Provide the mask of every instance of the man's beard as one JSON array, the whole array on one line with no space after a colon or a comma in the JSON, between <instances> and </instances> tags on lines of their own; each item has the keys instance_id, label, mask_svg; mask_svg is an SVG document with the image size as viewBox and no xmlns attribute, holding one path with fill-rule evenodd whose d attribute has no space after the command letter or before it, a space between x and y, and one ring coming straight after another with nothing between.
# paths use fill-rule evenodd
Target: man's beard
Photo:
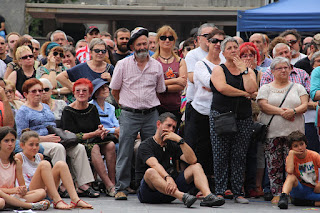
<instances>
[{"instance_id":1,"label":"man's beard","mask_svg":"<svg viewBox=\"0 0 320 213\"><path fill-rule=\"evenodd\" d=\"M146 58L149 54L148 49L139 49L141 50L136 50L135 52L135 56L138 58L142 59Z\"/></svg>"},{"instance_id":2,"label":"man's beard","mask_svg":"<svg viewBox=\"0 0 320 213\"><path fill-rule=\"evenodd\" d=\"M117 49L121 52L126 53L128 51L127 44L122 44L118 45L117 43Z\"/></svg>"}]
</instances>

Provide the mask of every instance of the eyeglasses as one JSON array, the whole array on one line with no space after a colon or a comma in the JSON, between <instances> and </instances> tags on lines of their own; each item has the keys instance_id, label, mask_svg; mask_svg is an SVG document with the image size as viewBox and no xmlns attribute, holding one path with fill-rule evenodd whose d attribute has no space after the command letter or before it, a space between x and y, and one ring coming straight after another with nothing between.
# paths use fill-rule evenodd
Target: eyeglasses
<instances>
[{"instance_id":1,"label":"eyeglasses","mask_svg":"<svg viewBox=\"0 0 320 213\"><path fill-rule=\"evenodd\" d=\"M241 58L253 58L256 56L253 54L245 54L241 55Z\"/></svg>"},{"instance_id":2,"label":"eyeglasses","mask_svg":"<svg viewBox=\"0 0 320 213\"><path fill-rule=\"evenodd\" d=\"M36 48L36 47L33 49L37 51L41 48Z\"/></svg>"},{"instance_id":3,"label":"eyeglasses","mask_svg":"<svg viewBox=\"0 0 320 213\"><path fill-rule=\"evenodd\" d=\"M172 36L161 36L158 38L162 41L167 41L165 40L169 39L169 41L173 41L174 39L174 37Z\"/></svg>"},{"instance_id":4,"label":"eyeglasses","mask_svg":"<svg viewBox=\"0 0 320 213\"><path fill-rule=\"evenodd\" d=\"M275 68L276 71L288 70L290 68L288 67L278 67L280 68Z\"/></svg>"},{"instance_id":5,"label":"eyeglasses","mask_svg":"<svg viewBox=\"0 0 320 213\"><path fill-rule=\"evenodd\" d=\"M36 94L37 92L42 93L43 91L43 89L36 89L28 91L29 93Z\"/></svg>"},{"instance_id":6,"label":"eyeglasses","mask_svg":"<svg viewBox=\"0 0 320 213\"><path fill-rule=\"evenodd\" d=\"M100 53L104 54L108 51L105 49L93 49L94 52L98 54L98 53L102 52Z\"/></svg>"},{"instance_id":7,"label":"eyeglasses","mask_svg":"<svg viewBox=\"0 0 320 213\"><path fill-rule=\"evenodd\" d=\"M201 34L198 36L202 36L208 38L206 37L210 34L206 33L205 34Z\"/></svg>"},{"instance_id":8,"label":"eyeglasses","mask_svg":"<svg viewBox=\"0 0 320 213\"><path fill-rule=\"evenodd\" d=\"M214 44L218 43L218 42L222 43L220 42L224 41L216 38L213 38L209 39L210 42Z\"/></svg>"},{"instance_id":9,"label":"eyeglasses","mask_svg":"<svg viewBox=\"0 0 320 213\"><path fill-rule=\"evenodd\" d=\"M44 87L43 92L49 92L50 90L50 88L45 88Z\"/></svg>"},{"instance_id":10,"label":"eyeglasses","mask_svg":"<svg viewBox=\"0 0 320 213\"><path fill-rule=\"evenodd\" d=\"M27 55L22 57L19 59L25 60L29 58L31 59L34 58L34 55Z\"/></svg>"},{"instance_id":11,"label":"eyeglasses","mask_svg":"<svg viewBox=\"0 0 320 213\"><path fill-rule=\"evenodd\" d=\"M298 40L291 40L286 42L288 42L288 43L292 45L297 43Z\"/></svg>"},{"instance_id":12,"label":"eyeglasses","mask_svg":"<svg viewBox=\"0 0 320 213\"><path fill-rule=\"evenodd\" d=\"M78 89L74 91L77 93L81 93L82 92L83 93L87 93L89 91L86 89Z\"/></svg>"},{"instance_id":13,"label":"eyeglasses","mask_svg":"<svg viewBox=\"0 0 320 213\"><path fill-rule=\"evenodd\" d=\"M64 58L64 54L60 52L53 52L53 55L56 56L58 55L62 58Z\"/></svg>"},{"instance_id":14,"label":"eyeglasses","mask_svg":"<svg viewBox=\"0 0 320 213\"><path fill-rule=\"evenodd\" d=\"M187 51L190 51L191 49L191 47L185 47L186 52Z\"/></svg>"},{"instance_id":15,"label":"eyeglasses","mask_svg":"<svg viewBox=\"0 0 320 213\"><path fill-rule=\"evenodd\" d=\"M5 90L5 93L14 93L14 90Z\"/></svg>"}]
</instances>

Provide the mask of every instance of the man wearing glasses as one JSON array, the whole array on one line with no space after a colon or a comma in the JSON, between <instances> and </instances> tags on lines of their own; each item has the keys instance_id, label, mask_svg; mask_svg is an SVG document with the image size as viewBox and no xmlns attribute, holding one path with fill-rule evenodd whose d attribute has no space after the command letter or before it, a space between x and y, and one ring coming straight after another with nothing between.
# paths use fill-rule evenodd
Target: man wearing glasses
<instances>
[{"instance_id":1,"label":"man wearing glasses","mask_svg":"<svg viewBox=\"0 0 320 213\"><path fill-rule=\"evenodd\" d=\"M300 53L301 41L301 37L299 33L295 30L287 30L283 32L279 35L279 36L284 38L288 43L290 47L292 56L291 63L293 65L298 61L306 57L306 55L302 53Z\"/></svg>"}]
</instances>

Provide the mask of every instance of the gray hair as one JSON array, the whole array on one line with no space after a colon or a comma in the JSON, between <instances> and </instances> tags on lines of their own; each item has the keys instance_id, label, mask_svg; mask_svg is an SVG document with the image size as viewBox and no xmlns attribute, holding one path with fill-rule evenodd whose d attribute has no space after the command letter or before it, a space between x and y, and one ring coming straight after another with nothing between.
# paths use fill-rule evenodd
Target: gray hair
<instances>
[{"instance_id":1,"label":"gray hair","mask_svg":"<svg viewBox=\"0 0 320 213\"><path fill-rule=\"evenodd\" d=\"M40 78L39 80L44 84L49 85L47 86L51 89L53 89L53 87L51 83L48 79L44 78Z\"/></svg>"},{"instance_id":2,"label":"gray hair","mask_svg":"<svg viewBox=\"0 0 320 213\"><path fill-rule=\"evenodd\" d=\"M60 30L57 30L53 32L50 37L50 39L53 43L54 35L57 33L63 33L66 40L67 40L67 36L66 36L65 32L64 32Z\"/></svg>"},{"instance_id":3,"label":"gray hair","mask_svg":"<svg viewBox=\"0 0 320 213\"><path fill-rule=\"evenodd\" d=\"M315 59L319 57L320 57L320 51L318 51L314 53L311 58L310 63L311 67L313 67L315 62Z\"/></svg>"},{"instance_id":4,"label":"gray hair","mask_svg":"<svg viewBox=\"0 0 320 213\"><path fill-rule=\"evenodd\" d=\"M259 35L262 39L263 43L267 44L265 43L267 43L266 39L264 35L260 33L255 33L250 36L251 39L251 36L255 35ZM249 40L250 40L250 39L249 38Z\"/></svg>"},{"instance_id":5,"label":"gray hair","mask_svg":"<svg viewBox=\"0 0 320 213\"><path fill-rule=\"evenodd\" d=\"M149 32L148 36L150 37L151 36L156 37L157 35L157 33L153 32Z\"/></svg>"},{"instance_id":6,"label":"gray hair","mask_svg":"<svg viewBox=\"0 0 320 213\"><path fill-rule=\"evenodd\" d=\"M92 39L89 45L90 52L91 51L92 51L94 46L97 45L104 45L107 50L107 44L104 42L106 41L104 41L100 38L95 38L93 39Z\"/></svg>"},{"instance_id":7,"label":"gray hair","mask_svg":"<svg viewBox=\"0 0 320 213\"><path fill-rule=\"evenodd\" d=\"M76 56L76 52L74 47L70 45L66 45L68 46L64 46L63 49L65 53L68 51L74 56Z\"/></svg>"},{"instance_id":8,"label":"gray hair","mask_svg":"<svg viewBox=\"0 0 320 213\"><path fill-rule=\"evenodd\" d=\"M201 35L201 31L205 28L210 27L214 29L217 27L212 23L204 23L206 24L202 24L198 29L197 36Z\"/></svg>"},{"instance_id":9,"label":"gray hair","mask_svg":"<svg viewBox=\"0 0 320 213\"><path fill-rule=\"evenodd\" d=\"M290 67L291 65L289 59L288 59L284 57L277 57L273 59L270 66L270 69L273 70L275 69L275 66L281 63L288 63L286 64Z\"/></svg>"},{"instance_id":10,"label":"gray hair","mask_svg":"<svg viewBox=\"0 0 320 213\"><path fill-rule=\"evenodd\" d=\"M38 43L36 44L40 45L40 42L39 41L35 39L33 39L29 40L33 43Z\"/></svg>"},{"instance_id":11,"label":"gray hair","mask_svg":"<svg viewBox=\"0 0 320 213\"><path fill-rule=\"evenodd\" d=\"M227 37L221 42L221 46L220 47L222 52L224 52L227 44L229 42L234 42L238 45L239 45L236 39L232 37L229 36Z\"/></svg>"},{"instance_id":12,"label":"gray hair","mask_svg":"<svg viewBox=\"0 0 320 213\"><path fill-rule=\"evenodd\" d=\"M273 49L272 53L274 58L277 52L277 49L281 47L287 47L290 52L290 48L287 44L283 43L278 43Z\"/></svg>"}]
</instances>

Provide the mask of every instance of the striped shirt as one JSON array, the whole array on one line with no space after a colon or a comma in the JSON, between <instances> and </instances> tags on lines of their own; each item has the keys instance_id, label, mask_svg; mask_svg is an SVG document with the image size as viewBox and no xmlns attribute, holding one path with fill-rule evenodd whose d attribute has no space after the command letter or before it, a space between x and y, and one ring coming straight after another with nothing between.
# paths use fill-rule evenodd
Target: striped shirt
<instances>
[{"instance_id":1,"label":"striped shirt","mask_svg":"<svg viewBox=\"0 0 320 213\"><path fill-rule=\"evenodd\" d=\"M79 63L83 63L89 61L91 57L90 54L89 48L87 44L86 46L81 48L77 50L76 54L76 58L81 62Z\"/></svg>"},{"instance_id":2,"label":"striped shirt","mask_svg":"<svg viewBox=\"0 0 320 213\"><path fill-rule=\"evenodd\" d=\"M289 78L291 82L298 83L304 86L304 87L309 94L310 92L310 78L309 74L305 71L301 69L294 67L290 73ZM274 79L274 77L269 67L263 74L260 83L260 87L265 84L267 84L273 81Z\"/></svg>"},{"instance_id":3,"label":"striped shirt","mask_svg":"<svg viewBox=\"0 0 320 213\"><path fill-rule=\"evenodd\" d=\"M124 107L128 107L136 109L149 109L156 106L160 105L160 102L157 96L157 93L163 93L166 89L164 79L162 66L158 61L150 57L148 61L143 70L140 70L135 59L134 54L117 62L111 82L110 88L116 90L120 90L119 99L119 104Z\"/></svg>"}]
</instances>

